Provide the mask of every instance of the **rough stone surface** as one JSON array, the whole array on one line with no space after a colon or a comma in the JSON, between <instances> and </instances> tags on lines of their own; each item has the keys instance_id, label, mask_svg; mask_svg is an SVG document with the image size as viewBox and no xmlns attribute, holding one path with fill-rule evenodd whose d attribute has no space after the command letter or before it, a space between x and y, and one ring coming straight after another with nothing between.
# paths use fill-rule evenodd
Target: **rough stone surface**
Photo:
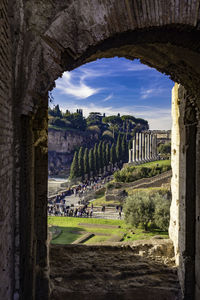
<instances>
[{"instance_id":1,"label":"rough stone surface","mask_svg":"<svg viewBox=\"0 0 200 300\"><path fill-rule=\"evenodd\" d=\"M49 175L63 175L69 174L69 170L73 157L74 151L78 148L76 147L85 146L90 147L94 146L94 143L98 141L98 134L94 134L86 132L73 131L67 130L68 131L63 130L59 130L49 129L48 132L48 149Z\"/></svg>"},{"instance_id":2,"label":"rough stone surface","mask_svg":"<svg viewBox=\"0 0 200 300\"><path fill-rule=\"evenodd\" d=\"M172 136L172 151L171 155L172 159L172 165L173 173L171 185L172 191L172 202L170 212L170 226L169 230L170 236L174 243L175 249L176 260L179 267L179 279L183 289L183 293L186 299L194 299L195 295L195 284L194 280L195 276L195 231L198 230L198 223L195 225L196 212L195 214L196 205L194 200L196 196L196 170L197 166L195 161L196 155L196 133L197 117L194 105L190 99L186 91L183 87L176 84L173 90L172 97L172 115L173 119ZM196 267L196 272L198 272L198 267Z\"/></svg>"},{"instance_id":3,"label":"rough stone surface","mask_svg":"<svg viewBox=\"0 0 200 300\"><path fill-rule=\"evenodd\" d=\"M180 299L180 292L176 269L172 266L170 267L157 261L156 258L165 254L170 255L173 251L166 252L165 248L156 241L154 241L154 246L152 246L152 242L141 244L141 240L137 245L109 246L75 246L70 245L66 246L51 246L50 252L51 270L52 293L50 299L119 299L134 299L138 300L145 299L163 299L170 300ZM155 259L146 258L147 248L151 249L151 257Z\"/></svg>"},{"instance_id":4,"label":"rough stone surface","mask_svg":"<svg viewBox=\"0 0 200 300\"><path fill-rule=\"evenodd\" d=\"M12 70L11 47L10 32L8 10L9 10L8 1L4 0L0 4L0 234L1 238L0 243L0 276L1 280L0 285L0 298L5 299L11 299L13 291L14 281L14 251L13 247L14 233L14 225L13 227L15 205L13 199L12 191L13 179L13 129L12 114L13 110L12 103Z\"/></svg>"}]
</instances>

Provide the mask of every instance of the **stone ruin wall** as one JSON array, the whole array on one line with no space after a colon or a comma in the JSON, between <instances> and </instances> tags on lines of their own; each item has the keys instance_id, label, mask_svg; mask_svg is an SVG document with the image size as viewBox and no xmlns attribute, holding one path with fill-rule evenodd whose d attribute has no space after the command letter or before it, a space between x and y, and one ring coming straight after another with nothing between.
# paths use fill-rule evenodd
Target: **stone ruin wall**
<instances>
[{"instance_id":1,"label":"stone ruin wall","mask_svg":"<svg viewBox=\"0 0 200 300\"><path fill-rule=\"evenodd\" d=\"M175 84L172 93L172 145L171 152L172 174L171 186L172 194L172 201L170 211L170 220L169 235L173 242L175 250L176 263L179 267L179 278L182 289L186 299L200 299L200 258L199 243L200 239L199 230L199 217L200 213L199 200L199 184L200 138L199 115L198 108L194 106L194 102L181 85ZM196 283L194 276L196 276Z\"/></svg>"},{"instance_id":2,"label":"stone ruin wall","mask_svg":"<svg viewBox=\"0 0 200 300\"><path fill-rule=\"evenodd\" d=\"M8 9L8 0L2 0L0 3L0 204L0 235L1 239L0 244L0 272L1 276L0 285L0 299L11 299L13 290L13 279L14 275L13 264L13 237L14 231L13 227L14 215L14 205L12 193L13 169L13 135L12 116L11 81L12 70L10 35Z\"/></svg>"},{"instance_id":3,"label":"stone ruin wall","mask_svg":"<svg viewBox=\"0 0 200 300\"><path fill-rule=\"evenodd\" d=\"M180 119L179 101L178 96L178 84L176 84L172 90L172 125L171 148L171 155L172 177L171 181L172 201L170 211L170 224L169 231L170 237L173 241L175 250L176 263L179 264L179 245L178 247L179 239L180 224L179 211L180 199L181 197L180 192L181 178L185 179L184 178L184 174L180 174L180 164L184 168L183 164L185 159L180 160L181 150L180 152L181 143L185 144L184 143L183 136L181 140L181 133L182 129L180 127L179 121L184 121ZM184 194L184 189L183 192Z\"/></svg>"}]
</instances>

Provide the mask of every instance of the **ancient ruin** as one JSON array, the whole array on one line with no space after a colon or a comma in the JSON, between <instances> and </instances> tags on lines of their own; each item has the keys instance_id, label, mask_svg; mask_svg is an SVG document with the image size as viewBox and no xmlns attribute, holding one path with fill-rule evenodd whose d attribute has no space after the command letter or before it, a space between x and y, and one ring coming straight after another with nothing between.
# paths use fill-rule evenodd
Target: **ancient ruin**
<instances>
[{"instance_id":1,"label":"ancient ruin","mask_svg":"<svg viewBox=\"0 0 200 300\"><path fill-rule=\"evenodd\" d=\"M149 131L144 133L143 132L135 134L135 138L133 140L133 144L132 149L129 150L129 163L139 163L151 161L157 159L157 138L155 134L153 134Z\"/></svg>"},{"instance_id":2,"label":"ancient ruin","mask_svg":"<svg viewBox=\"0 0 200 300\"><path fill-rule=\"evenodd\" d=\"M172 185L173 198L171 212L170 236L174 244L183 299L200 299L200 131L200 91L199 87L200 69L200 0L183 1L179 0L124 0L120 1L114 0L57 0L53 1L47 0L1 0L0 5L0 96L0 225L0 254L0 298L12 300L49 299L49 266L47 240L47 161L47 121L48 93L54 86L54 82L64 71L73 69L85 63L99 58L119 56L131 59L138 58L144 63L170 76L172 80L178 83L173 92L173 101L172 166L173 170Z\"/></svg>"}]
</instances>

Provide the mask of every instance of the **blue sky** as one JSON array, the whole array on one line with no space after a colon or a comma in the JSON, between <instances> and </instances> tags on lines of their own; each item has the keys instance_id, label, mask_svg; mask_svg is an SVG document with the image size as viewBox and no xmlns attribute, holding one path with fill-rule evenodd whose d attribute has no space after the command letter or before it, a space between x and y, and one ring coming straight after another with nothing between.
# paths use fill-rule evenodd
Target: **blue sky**
<instances>
[{"instance_id":1,"label":"blue sky","mask_svg":"<svg viewBox=\"0 0 200 300\"><path fill-rule=\"evenodd\" d=\"M62 77L56 81L56 87L53 91L54 105L59 104L61 109L65 112L66 108L72 112L81 107L86 117L91 111L106 113L106 115L121 114L128 114L148 120L150 125L150 129L171 129L171 90L174 84L168 77L160 73L154 69L142 64L137 60L131 61L124 58L119 58L115 57L110 59L101 59L84 65L70 72L65 72Z\"/></svg>"}]
</instances>

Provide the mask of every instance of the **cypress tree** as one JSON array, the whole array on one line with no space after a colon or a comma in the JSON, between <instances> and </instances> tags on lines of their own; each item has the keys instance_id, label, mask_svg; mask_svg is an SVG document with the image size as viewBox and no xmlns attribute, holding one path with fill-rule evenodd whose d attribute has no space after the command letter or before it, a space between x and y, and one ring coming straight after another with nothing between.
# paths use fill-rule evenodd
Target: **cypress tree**
<instances>
[{"instance_id":1,"label":"cypress tree","mask_svg":"<svg viewBox=\"0 0 200 300\"><path fill-rule=\"evenodd\" d=\"M105 140L102 144L102 162L104 168L107 164L106 163L106 145Z\"/></svg>"},{"instance_id":2,"label":"cypress tree","mask_svg":"<svg viewBox=\"0 0 200 300\"><path fill-rule=\"evenodd\" d=\"M127 161L127 147L126 136L124 135L122 139L122 161L125 162Z\"/></svg>"},{"instance_id":3,"label":"cypress tree","mask_svg":"<svg viewBox=\"0 0 200 300\"><path fill-rule=\"evenodd\" d=\"M74 154L73 159L73 161L71 165L70 172L70 179L74 179L78 177L79 177L79 172L78 159L78 155L77 150Z\"/></svg>"},{"instance_id":4,"label":"cypress tree","mask_svg":"<svg viewBox=\"0 0 200 300\"><path fill-rule=\"evenodd\" d=\"M80 175L83 179L84 175L84 163L83 159L84 153L83 147L80 147L78 155L78 159L79 173L79 177Z\"/></svg>"},{"instance_id":5,"label":"cypress tree","mask_svg":"<svg viewBox=\"0 0 200 300\"><path fill-rule=\"evenodd\" d=\"M92 171L94 175L94 153L93 149L90 149L89 152L89 167L90 171Z\"/></svg>"},{"instance_id":6,"label":"cypress tree","mask_svg":"<svg viewBox=\"0 0 200 300\"><path fill-rule=\"evenodd\" d=\"M84 152L84 156L83 161L84 159L84 173L87 174L88 174L88 179L90 176L89 159L88 150L88 149L87 147Z\"/></svg>"},{"instance_id":7,"label":"cypress tree","mask_svg":"<svg viewBox=\"0 0 200 300\"><path fill-rule=\"evenodd\" d=\"M129 139L128 146L128 150L131 150L133 146L133 139L131 139L130 141Z\"/></svg>"},{"instance_id":8,"label":"cypress tree","mask_svg":"<svg viewBox=\"0 0 200 300\"><path fill-rule=\"evenodd\" d=\"M96 175L99 171L98 155L98 150L97 143L95 143L94 150L94 174Z\"/></svg>"},{"instance_id":9,"label":"cypress tree","mask_svg":"<svg viewBox=\"0 0 200 300\"><path fill-rule=\"evenodd\" d=\"M103 168L103 164L102 149L102 141L100 141L98 147L98 160L99 168L103 169L101 168Z\"/></svg>"},{"instance_id":10,"label":"cypress tree","mask_svg":"<svg viewBox=\"0 0 200 300\"><path fill-rule=\"evenodd\" d=\"M116 148L114 144L114 142L111 147L110 154L110 160L113 165L115 164L116 160Z\"/></svg>"},{"instance_id":11,"label":"cypress tree","mask_svg":"<svg viewBox=\"0 0 200 300\"><path fill-rule=\"evenodd\" d=\"M120 132L118 135L116 147L116 154L117 162L121 162L120 161L122 158L122 144Z\"/></svg>"},{"instance_id":12,"label":"cypress tree","mask_svg":"<svg viewBox=\"0 0 200 300\"><path fill-rule=\"evenodd\" d=\"M106 166L108 166L110 161L110 148L108 142L106 145Z\"/></svg>"}]
</instances>

